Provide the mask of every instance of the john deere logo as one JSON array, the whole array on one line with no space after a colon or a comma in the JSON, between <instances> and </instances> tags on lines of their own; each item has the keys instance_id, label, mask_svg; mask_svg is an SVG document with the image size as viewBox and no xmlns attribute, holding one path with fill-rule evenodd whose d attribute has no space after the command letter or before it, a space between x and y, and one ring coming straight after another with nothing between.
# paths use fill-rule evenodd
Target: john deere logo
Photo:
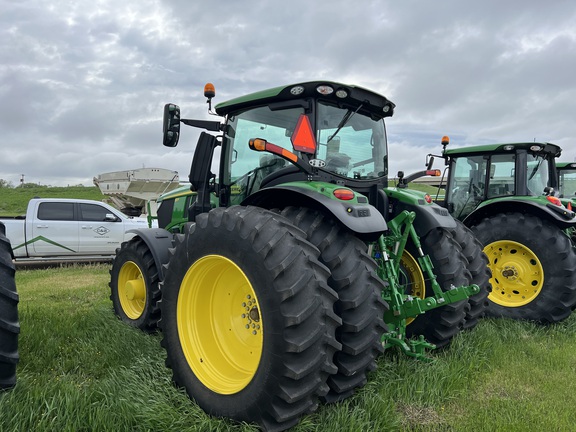
<instances>
[{"instance_id":1,"label":"john deere logo","mask_svg":"<svg viewBox=\"0 0 576 432\"><path fill-rule=\"evenodd\" d=\"M108 233L109 231L110 230L102 226L101 226L96 229L93 231L100 235L104 235Z\"/></svg>"}]
</instances>

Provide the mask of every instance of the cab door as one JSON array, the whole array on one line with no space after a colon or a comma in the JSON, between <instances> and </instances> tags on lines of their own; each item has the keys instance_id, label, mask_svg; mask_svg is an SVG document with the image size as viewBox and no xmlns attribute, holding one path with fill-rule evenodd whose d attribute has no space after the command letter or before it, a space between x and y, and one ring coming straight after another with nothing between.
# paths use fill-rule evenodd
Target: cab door
<instances>
[{"instance_id":1,"label":"cab door","mask_svg":"<svg viewBox=\"0 0 576 432\"><path fill-rule=\"evenodd\" d=\"M32 235L28 242L31 243L35 256L54 256L73 255L78 253L79 243L79 224L75 217L75 203L71 202L39 202L36 217L33 221L27 222L32 224L31 230Z\"/></svg>"},{"instance_id":2,"label":"cab door","mask_svg":"<svg viewBox=\"0 0 576 432\"><path fill-rule=\"evenodd\" d=\"M99 204L83 203L79 203L79 250L84 255L113 255L117 247L119 247L124 235L124 225L121 219L115 215L107 208Z\"/></svg>"}]
</instances>

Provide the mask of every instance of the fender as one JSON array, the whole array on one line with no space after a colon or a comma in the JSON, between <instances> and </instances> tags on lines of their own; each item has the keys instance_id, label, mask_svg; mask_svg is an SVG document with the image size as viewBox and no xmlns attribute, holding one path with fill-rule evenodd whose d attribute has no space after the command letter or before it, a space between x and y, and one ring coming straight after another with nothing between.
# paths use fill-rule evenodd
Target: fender
<instances>
[{"instance_id":1,"label":"fender","mask_svg":"<svg viewBox=\"0 0 576 432\"><path fill-rule=\"evenodd\" d=\"M373 206L368 203L368 199L363 195L354 192L354 198L350 200L340 200L333 195L333 191L337 189L348 189L340 186L323 182L292 182L281 185L264 188L245 199L241 205L253 205L268 209L281 208L288 206L306 207L330 214L344 226L364 241L374 241L387 230L387 224L381 213Z\"/></svg>"},{"instance_id":2,"label":"fender","mask_svg":"<svg viewBox=\"0 0 576 432\"><path fill-rule=\"evenodd\" d=\"M483 203L479 206L462 221L468 227L478 224L484 218L489 217L495 214L509 212L532 214L542 219L547 220L562 229L564 229L576 227L576 214L562 206L556 206L544 199L536 200L532 199L494 200L485 204Z\"/></svg>"},{"instance_id":3,"label":"fender","mask_svg":"<svg viewBox=\"0 0 576 432\"><path fill-rule=\"evenodd\" d=\"M405 210L416 213L416 217L414 221L414 226L418 235L422 237L434 228L444 228L452 230L456 228L456 222L446 209L433 202L429 202L425 199L426 193L419 191L408 189L388 188L384 188L384 191L389 198L393 210L391 215L396 215Z\"/></svg>"},{"instance_id":4,"label":"fender","mask_svg":"<svg viewBox=\"0 0 576 432\"><path fill-rule=\"evenodd\" d=\"M169 262L171 256L169 249L174 247L174 235L165 229L159 228L145 228L141 229L135 229L127 231L128 233L132 233L141 238L145 242L152 254L158 272L159 280L163 282L164 276L164 265Z\"/></svg>"}]
</instances>

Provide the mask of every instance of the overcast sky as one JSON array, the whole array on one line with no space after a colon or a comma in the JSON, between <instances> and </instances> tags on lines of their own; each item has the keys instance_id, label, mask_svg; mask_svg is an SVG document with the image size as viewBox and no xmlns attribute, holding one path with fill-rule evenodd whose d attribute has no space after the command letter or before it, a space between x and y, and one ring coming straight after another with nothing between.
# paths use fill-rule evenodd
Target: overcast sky
<instances>
[{"instance_id":1,"label":"overcast sky","mask_svg":"<svg viewBox=\"0 0 576 432\"><path fill-rule=\"evenodd\" d=\"M27 182L54 185L80 184L92 185L92 178L101 173L145 167L165 168L179 171L181 180L186 180L198 132L184 126L179 146L173 149L162 147L162 113L165 102L179 103L184 118L210 119L202 92L206 81L216 85L216 103L251 92L300 81L331 80L363 86L383 94L397 105L394 116L387 119L391 172L423 170L426 153L439 152L441 135L450 135L452 147L499 142L550 141L563 147L563 160L576 160L576 1L520 1L486 0L479 2L457 0L331 1L293 0L289 1L235 0L206 2L182 0L140 0L136 1L84 0L59 1L0 0L0 178L18 184L23 173Z\"/></svg>"}]
</instances>

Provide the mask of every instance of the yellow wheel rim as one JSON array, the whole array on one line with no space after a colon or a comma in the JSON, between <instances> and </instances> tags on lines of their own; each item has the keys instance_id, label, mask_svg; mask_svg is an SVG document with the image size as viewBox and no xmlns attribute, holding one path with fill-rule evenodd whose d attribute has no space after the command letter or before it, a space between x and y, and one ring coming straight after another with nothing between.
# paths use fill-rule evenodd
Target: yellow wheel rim
<instances>
[{"instance_id":1,"label":"yellow wheel rim","mask_svg":"<svg viewBox=\"0 0 576 432\"><path fill-rule=\"evenodd\" d=\"M490 301L505 307L520 307L533 301L540 293L544 283L544 270L538 257L527 247L514 241L504 240L488 244L484 249L484 253L488 256L492 277L490 281L492 285L492 291L488 297Z\"/></svg>"},{"instance_id":2,"label":"yellow wheel rim","mask_svg":"<svg viewBox=\"0 0 576 432\"><path fill-rule=\"evenodd\" d=\"M417 261L409 252L405 250L400 260L401 283L405 286L404 293L420 299L424 299L426 294L425 291L425 280L420 267ZM406 318L406 323L407 325L414 321L415 317Z\"/></svg>"},{"instance_id":3,"label":"yellow wheel rim","mask_svg":"<svg viewBox=\"0 0 576 432\"><path fill-rule=\"evenodd\" d=\"M138 265L132 261L128 261L122 265L119 272L118 279L118 294L121 307L126 316L133 320L140 318L144 310L146 302L146 287L143 275Z\"/></svg>"},{"instance_id":4,"label":"yellow wheel rim","mask_svg":"<svg viewBox=\"0 0 576 432\"><path fill-rule=\"evenodd\" d=\"M194 263L185 274L179 291L177 307L177 326L181 345L188 363L198 379L208 388L217 393L227 395L237 393L246 387L256 374L263 350L263 327L258 300L250 282L242 270L232 261L222 256L210 255L202 258Z\"/></svg>"}]
</instances>

